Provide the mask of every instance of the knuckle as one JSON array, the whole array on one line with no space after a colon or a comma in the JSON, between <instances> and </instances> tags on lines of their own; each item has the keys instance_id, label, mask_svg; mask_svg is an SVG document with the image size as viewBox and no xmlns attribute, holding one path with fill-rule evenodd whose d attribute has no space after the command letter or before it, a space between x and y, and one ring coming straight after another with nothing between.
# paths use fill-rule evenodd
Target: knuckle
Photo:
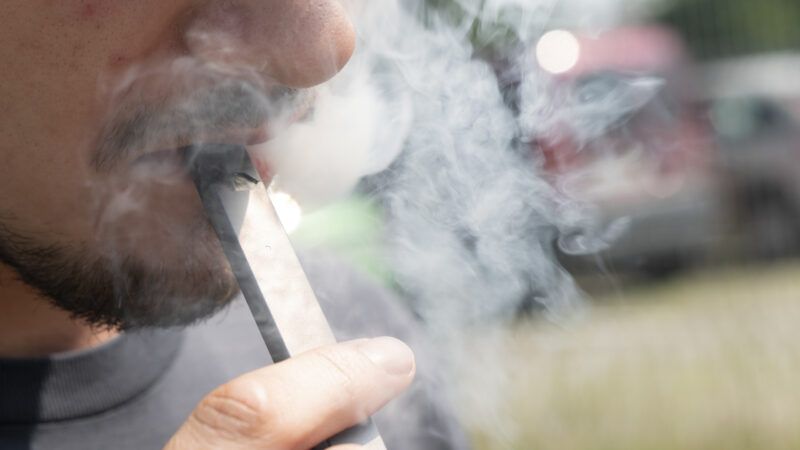
<instances>
[{"instance_id":1,"label":"knuckle","mask_svg":"<svg viewBox=\"0 0 800 450\"><path fill-rule=\"evenodd\" d=\"M329 347L320 350L317 355L324 366L328 375L348 398L356 397L357 391L357 381L354 375L357 371L353 359L340 348L336 347Z\"/></svg>"},{"instance_id":2,"label":"knuckle","mask_svg":"<svg viewBox=\"0 0 800 450\"><path fill-rule=\"evenodd\" d=\"M253 382L237 380L219 388L204 398L195 410L192 417L205 431L224 439L264 439L279 421L279 413L267 399L263 387Z\"/></svg>"},{"instance_id":3,"label":"knuckle","mask_svg":"<svg viewBox=\"0 0 800 450\"><path fill-rule=\"evenodd\" d=\"M361 382L356 374L363 373L369 367L343 348L334 346L322 349L316 354L320 361L325 374L332 382L336 389L332 394L330 404L332 411L340 415L352 413L355 417L360 398L363 394L360 386Z\"/></svg>"},{"instance_id":4,"label":"knuckle","mask_svg":"<svg viewBox=\"0 0 800 450\"><path fill-rule=\"evenodd\" d=\"M289 414L281 420L280 425L272 428L270 442L285 444L287 448L299 448L305 437L314 427L331 420L350 422L354 424L364 419L359 402L361 396L359 386L361 382L357 375L360 362L357 354L345 347L335 345L316 349L307 355L302 367L314 375L317 385L310 391L315 393L317 408L313 411L311 421L307 414ZM290 374L282 373L280 380L284 386L291 386L299 380L290 378ZM298 416L306 419L304 423L298 423ZM303 383L310 382L310 378L303 376ZM283 404L290 405L287 400ZM302 383L296 387L301 388Z\"/></svg>"}]
</instances>

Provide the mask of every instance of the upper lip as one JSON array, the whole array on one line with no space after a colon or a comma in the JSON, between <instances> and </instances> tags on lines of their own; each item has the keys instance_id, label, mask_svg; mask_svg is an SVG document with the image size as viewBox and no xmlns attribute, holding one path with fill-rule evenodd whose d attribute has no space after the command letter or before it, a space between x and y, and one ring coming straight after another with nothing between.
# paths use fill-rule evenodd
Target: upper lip
<instances>
[{"instance_id":1,"label":"upper lip","mask_svg":"<svg viewBox=\"0 0 800 450\"><path fill-rule=\"evenodd\" d=\"M148 148L137 151L131 162L136 163L142 161L151 161L153 157L161 158L159 155L167 156L165 154L175 152L192 145L211 144L229 144L249 146L261 144L269 140L269 135L267 129L267 123L257 128L234 128L223 130L210 130L206 131L200 130L190 136L175 136L165 139L158 144Z\"/></svg>"},{"instance_id":2,"label":"upper lip","mask_svg":"<svg viewBox=\"0 0 800 450\"><path fill-rule=\"evenodd\" d=\"M228 128L222 128L213 126L206 128L194 128L189 132L179 132L164 136L154 145L150 145L140 150L132 159L137 160L152 153L179 149L193 145L212 143L254 146L265 143L271 139L269 121L263 120L259 126L232 126ZM286 126L299 121L305 120L313 110L316 95L311 91L301 99L287 115L285 122Z\"/></svg>"},{"instance_id":3,"label":"upper lip","mask_svg":"<svg viewBox=\"0 0 800 450\"><path fill-rule=\"evenodd\" d=\"M134 162L149 154L166 152L197 144L230 144L251 146L261 144L269 140L274 118L282 125L303 119L313 105L313 90L296 91L283 106L289 108L282 111L280 117L273 117L272 96L246 80L227 79L216 83L210 83L206 86L196 83L197 89L187 91L179 87L177 95L172 99L158 98L159 89L149 89L147 83L133 84L120 99L118 114L99 135L97 150L93 163L98 170L112 170L117 164ZM157 87L167 86L154 77L144 80ZM146 92L152 100L142 104L142 97L141 92ZM162 89L161 96L169 96L170 92ZM125 101L129 94L134 100L129 104ZM279 111L282 106L276 102Z\"/></svg>"},{"instance_id":4,"label":"upper lip","mask_svg":"<svg viewBox=\"0 0 800 450\"><path fill-rule=\"evenodd\" d=\"M180 148L196 144L213 143L247 145L255 145L263 143L269 140L268 126L266 122L258 127L234 127L226 129L197 130L189 136L175 136L168 145L163 145L158 147L159 149L172 148Z\"/></svg>"}]
</instances>

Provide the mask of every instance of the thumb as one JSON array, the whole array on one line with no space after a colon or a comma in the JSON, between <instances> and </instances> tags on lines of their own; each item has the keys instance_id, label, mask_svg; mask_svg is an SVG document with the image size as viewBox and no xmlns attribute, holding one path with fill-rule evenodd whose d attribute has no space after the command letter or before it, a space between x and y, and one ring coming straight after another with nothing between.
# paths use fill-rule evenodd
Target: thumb
<instances>
[{"instance_id":1,"label":"thumb","mask_svg":"<svg viewBox=\"0 0 800 450\"><path fill-rule=\"evenodd\" d=\"M305 450L333 435L363 421L406 388L412 380L415 370L413 354L405 344L393 338L377 338L360 340L323 347L300 355L287 361L246 374L216 389L202 400L164 449L168 450L291 449Z\"/></svg>"}]
</instances>

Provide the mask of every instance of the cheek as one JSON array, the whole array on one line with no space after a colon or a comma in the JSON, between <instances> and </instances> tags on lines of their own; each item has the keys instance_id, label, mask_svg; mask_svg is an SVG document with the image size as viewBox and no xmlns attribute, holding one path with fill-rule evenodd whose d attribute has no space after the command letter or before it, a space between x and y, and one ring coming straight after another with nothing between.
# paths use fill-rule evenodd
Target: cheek
<instances>
[{"instance_id":1,"label":"cheek","mask_svg":"<svg viewBox=\"0 0 800 450\"><path fill-rule=\"evenodd\" d=\"M53 3L66 3L69 10L70 17L82 23L106 19L123 12L123 8L126 3L131 3L130 0L72 0L65 2L62 0L57 0Z\"/></svg>"},{"instance_id":2,"label":"cheek","mask_svg":"<svg viewBox=\"0 0 800 450\"><path fill-rule=\"evenodd\" d=\"M102 1L82 1L76 6L75 16L81 20L91 20L97 18L101 18L109 13L109 9L108 2Z\"/></svg>"},{"instance_id":3,"label":"cheek","mask_svg":"<svg viewBox=\"0 0 800 450\"><path fill-rule=\"evenodd\" d=\"M91 214L86 201L87 195L86 178L77 167L62 163L54 164L50 162L54 159L34 148L22 149L22 154L2 169L0 186L4 194L0 199L0 216L12 218L15 227L31 236L46 237L46 241L65 242L83 238Z\"/></svg>"},{"instance_id":4,"label":"cheek","mask_svg":"<svg viewBox=\"0 0 800 450\"><path fill-rule=\"evenodd\" d=\"M3 25L0 30L0 93L3 103L0 113L0 216L14 217L31 234L58 236L59 241L87 238L91 233L96 176L90 168L89 162L96 137L107 115L108 99L103 93L103 78L116 67L126 67L138 61L164 26L162 19L146 20L146 13L155 16L181 2L158 0L47 0L42 2L27 0L0 0L0 15Z\"/></svg>"}]
</instances>

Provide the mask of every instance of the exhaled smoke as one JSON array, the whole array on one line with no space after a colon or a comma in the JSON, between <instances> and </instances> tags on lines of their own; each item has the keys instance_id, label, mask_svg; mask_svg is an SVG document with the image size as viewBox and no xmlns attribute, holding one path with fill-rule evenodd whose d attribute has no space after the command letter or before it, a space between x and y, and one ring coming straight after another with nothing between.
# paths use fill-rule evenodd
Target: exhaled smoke
<instances>
[{"instance_id":1,"label":"exhaled smoke","mask_svg":"<svg viewBox=\"0 0 800 450\"><path fill-rule=\"evenodd\" d=\"M523 99L519 121L526 138L549 138L555 132L569 132L581 147L600 137L612 127L624 121L631 115L653 99L662 84L661 79L645 76L600 75L585 78L578 86L561 87L552 80L535 73L526 73L521 86L520 95Z\"/></svg>"},{"instance_id":2,"label":"exhaled smoke","mask_svg":"<svg viewBox=\"0 0 800 450\"><path fill-rule=\"evenodd\" d=\"M556 259L556 247L568 253L598 252L624 230L623 221L603 230L596 222L589 208L559 193L558 180L548 179L530 143L566 128L581 145L592 140L650 100L659 86L655 80L632 77L612 86L587 85L578 90L564 91L538 68L531 47L545 31L557 2L545 0L458 0L445 9L391 0L376 2L352 2L360 37L356 55L344 72L321 90L314 116L290 129L267 146L278 175L277 183L307 205L326 201L346 193L362 176L361 190L374 194L385 210L387 225L387 254L398 286L443 345L439 354L479 387L473 398L460 398L471 413L464 419L480 427L497 427L503 422L493 415L505 375L491 355L502 351L504 336L482 328L483 351L458 349L463 337L477 326L492 322L506 323L524 307L539 305L553 320L564 321L583 311L582 294Z\"/></svg>"},{"instance_id":3,"label":"exhaled smoke","mask_svg":"<svg viewBox=\"0 0 800 450\"><path fill-rule=\"evenodd\" d=\"M552 317L567 317L580 303L581 296L554 256L559 241L570 252L593 251L605 246L609 233L589 233L594 229L589 211L559 194L544 176L528 141L556 126L570 125L581 138L589 139L650 96L651 84L637 79L611 93L593 97L590 91L571 102L556 102L527 47L544 32L554 1L460 1L447 11L390 1L358 3L355 15L360 38L356 55L345 71L321 91L313 118L292 127L267 146L278 175L277 183L307 205L345 194L361 176L375 174L363 184L375 193L385 207L389 231L388 253L397 282L413 301L416 312L438 327L512 317L525 302L541 304ZM494 65L479 58L477 41L497 38L508 44L505 61ZM501 91L509 77L522 84L520 99L511 100ZM492 35L489 29L504 30L502 35ZM502 24L493 29L485 24Z\"/></svg>"}]
</instances>

